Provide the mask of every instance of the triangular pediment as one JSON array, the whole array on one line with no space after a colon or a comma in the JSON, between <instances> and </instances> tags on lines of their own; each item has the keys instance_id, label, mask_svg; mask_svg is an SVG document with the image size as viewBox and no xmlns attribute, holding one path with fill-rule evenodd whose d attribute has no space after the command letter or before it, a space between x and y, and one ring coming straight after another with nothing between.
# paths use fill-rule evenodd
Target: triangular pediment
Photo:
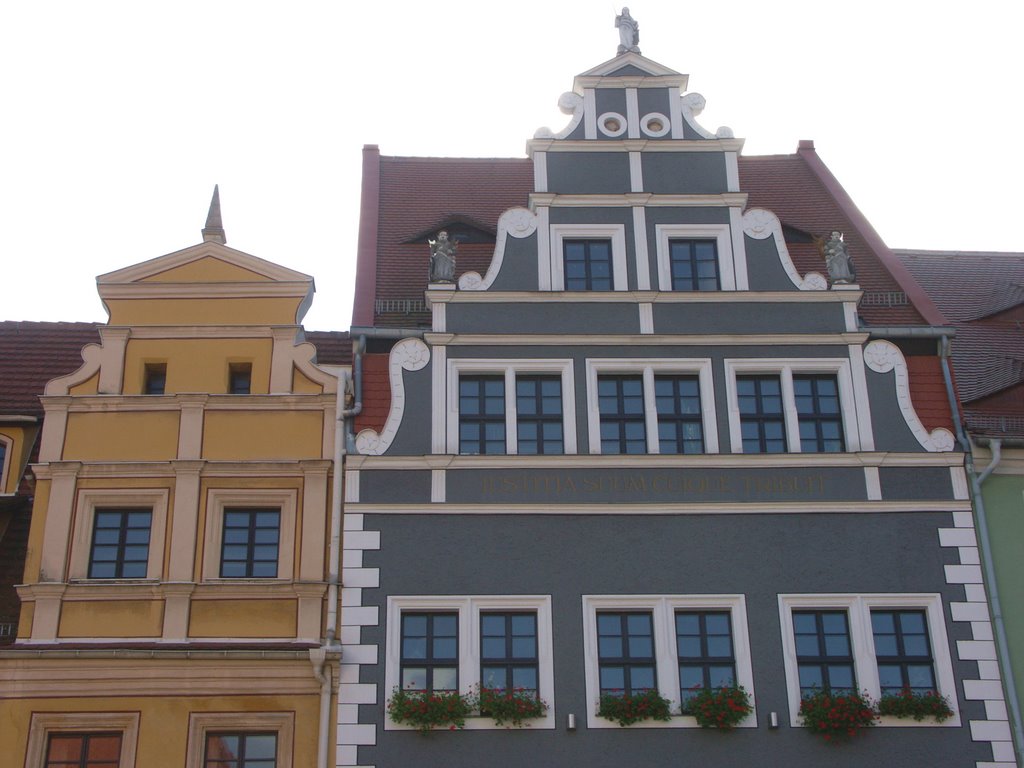
<instances>
[{"instance_id":1,"label":"triangular pediment","mask_svg":"<svg viewBox=\"0 0 1024 768\"><path fill-rule=\"evenodd\" d=\"M636 53L624 53L578 75L576 79L576 87L585 87L607 78L641 79L650 78L659 78L659 84L677 86L684 91L687 86L689 76L678 72Z\"/></svg>"},{"instance_id":2,"label":"triangular pediment","mask_svg":"<svg viewBox=\"0 0 1024 768\"><path fill-rule=\"evenodd\" d=\"M312 277L215 242L206 242L99 276L97 282L99 286L150 282L173 283L293 282L312 282Z\"/></svg>"}]
</instances>

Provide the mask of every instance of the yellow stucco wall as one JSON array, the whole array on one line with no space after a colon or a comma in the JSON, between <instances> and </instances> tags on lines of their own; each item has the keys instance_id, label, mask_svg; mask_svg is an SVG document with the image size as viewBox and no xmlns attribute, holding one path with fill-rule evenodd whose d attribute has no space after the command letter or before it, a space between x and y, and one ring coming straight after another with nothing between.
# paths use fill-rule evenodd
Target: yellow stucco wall
<instances>
[{"instance_id":1,"label":"yellow stucco wall","mask_svg":"<svg viewBox=\"0 0 1024 768\"><path fill-rule=\"evenodd\" d=\"M173 282L186 283L227 282L270 282L271 278L211 256L206 256L195 261L184 264L144 278L141 282Z\"/></svg>"},{"instance_id":2,"label":"yellow stucco wall","mask_svg":"<svg viewBox=\"0 0 1024 768\"><path fill-rule=\"evenodd\" d=\"M164 461L176 458L177 452L179 413L175 411L148 411L150 412L69 413L63 456L63 460L100 461Z\"/></svg>"},{"instance_id":3,"label":"yellow stucco wall","mask_svg":"<svg viewBox=\"0 0 1024 768\"><path fill-rule=\"evenodd\" d=\"M323 411L271 411L207 411L205 415L203 443L203 458L210 460L264 460L271 459L292 460L318 458L322 457Z\"/></svg>"},{"instance_id":4,"label":"yellow stucco wall","mask_svg":"<svg viewBox=\"0 0 1024 768\"><path fill-rule=\"evenodd\" d=\"M29 537L26 554L26 560L24 574L24 583L34 583L38 580L45 524L49 499L51 481L39 479L36 483Z\"/></svg>"},{"instance_id":5,"label":"yellow stucco wall","mask_svg":"<svg viewBox=\"0 0 1024 768\"><path fill-rule=\"evenodd\" d=\"M162 632L163 600L116 600L104 601L94 600L70 602L66 600L62 603L58 634L62 638L91 637L159 637Z\"/></svg>"},{"instance_id":6,"label":"yellow stucco wall","mask_svg":"<svg viewBox=\"0 0 1024 768\"><path fill-rule=\"evenodd\" d=\"M292 325L297 322L298 308L303 298L282 297L278 298L219 298L212 300L204 298L188 299L106 299L105 303L110 314L109 325L127 325L150 326L173 325Z\"/></svg>"},{"instance_id":7,"label":"yellow stucco wall","mask_svg":"<svg viewBox=\"0 0 1024 768\"><path fill-rule=\"evenodd\" d=\"M228 390L228 370L231 363L247 362L252 364L251 394L265 394L269 391L270 363L272 352L272 339L149 339L129 341L126 351L123 394L135 395L143 393L145 364L155 362L166 363L166 394L191 393L226 394Z\"/></svg>"},{"instance_id":8,"label":"yellow stucco wall","mask_svg":"<svg viewBox=\"0 0 1024 768\"><path fill-rule=\"evenodd\" d=\"M94 395L98 393L98 388L99 374L97 373L84 381L72 387L70 387L68 391L70 395L77 396Z\"/></svg>"},{"instance_id":9,"label":"yellow stucco wall","mask_svg":"<svg viewBox=\"0 0 1024 768\"><path fill-rule=\"evenodd\" d=\"M293 768L307 768L316 765L317 735L319 712L319 701L316 695L267 695L263 696L145 697L113 697L4 700L0 708L0 732L3 736L0 752L0 768L25 768L25 752L29 736L32 713L67 712L136 712L140 714L136 759L132 764L140 768L185 767L190 713L197 712L294 712Z\"/></svg>"},{"instance_id":10,"label":"yellow stucco wall","mask_svg":"<svg viewBox=\"0 0 1024 768\"><path fill-rule=\"evenodd\" d=\"M22 602L21 605L17 637L20 638L29 638L31 635L35 606L35 602Z\"/></svg>"},{"instance_id":11,"label":"yellow stucco wall","mask_svg":"<svg viewBox=\"0 0 1024 768\"><path fill-rule=\"evenodd\" d=\"M193 600L190 605L189 637L241 638L294 638L297 633L297 600L262 599L258 600Z\"/></svg>"},{"instance_id":12,"label":"yellow stucco wall","mask_svg":"<svg viewBox=\"0 0 1024 768\"><path fill-rule=\"evenodd\" d=\"M310 379L297 368L293 368L293 376L292 389L293 393L302 394L321 394L323 391L323 387Z\"/></svg>"},{"instance_id":13,"label":"yellow stucco wall","mask_svg":"<svg viewBox=\"0 0 1024 768\"><path fill-rule=\"evenodd\" d=\"M0 435L11 442L5 441L7 454L6 458L7 466L6 481L0 484L0 493L12 493L16 492L30 454L31 448L35 440L39 429L37 425L22 425L0 426ZM0 465L0 473L4 466Z\"/></svg>"}]
</instances>

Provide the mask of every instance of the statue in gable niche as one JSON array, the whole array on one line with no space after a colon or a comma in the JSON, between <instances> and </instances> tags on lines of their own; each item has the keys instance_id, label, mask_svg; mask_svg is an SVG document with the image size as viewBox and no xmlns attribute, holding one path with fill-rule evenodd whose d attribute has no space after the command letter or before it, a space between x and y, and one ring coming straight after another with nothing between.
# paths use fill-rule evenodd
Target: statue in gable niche
<instances>
[{"instance_id":1,"label":"statue in gable niche","mask_svg":"<svg viewBox=\"0 0 1024 768\"><path fill-rule=\"evenodd\" d=\"M631 16L628 7L624 7L620 15L616 15L615 25L619 32L620 38L620 43L617 50L617 54L624 54L630 52L639 54L640 50L638 46L639 40L639 25Z\"/></svg>"},{"instance_id":2,"label":"statue in gable niche","mask_svg":"<svg viewBox=\"0 0 1024 768\"><path fill-rule=\"evenodd\" d=\"M437 240L428 240L431 251L429 271L429 283L453 283L456 264L457 241L450 240L447 231L440 231Z\"/></svg>"},{"instance_id":3,"label":"statue in gable niche","mask_svg":"<svg viewBox=\"0 0 1024 768\"><path fill-rule=\"evenodd\" d=\"M847 284L855 282L856 275L853 263L846 244L843 239L843 235L838 231L832 231L828 240L822 240L822 251L831 283L836 284Z\"/></svg>"}]
</instances>

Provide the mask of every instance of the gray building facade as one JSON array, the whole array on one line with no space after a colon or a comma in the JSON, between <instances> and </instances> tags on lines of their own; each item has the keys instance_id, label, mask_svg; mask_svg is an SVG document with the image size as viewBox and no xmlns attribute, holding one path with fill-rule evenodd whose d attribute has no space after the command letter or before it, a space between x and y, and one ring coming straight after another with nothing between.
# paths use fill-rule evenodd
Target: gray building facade
<instances>
[{"instance_id":1,"label":"gray building facade","mask_svg":"<svg viewBox=\"0 0 1024 768\"><path fill-rule=\"evenodd\" d=\"M529 144L533 191L489 228L442 205L428 223L452 230L471 258L478 238L494 247L481 269L425 285L427 325L355 321L368 370L375 357L382 376L363 381L362 401L386 400L386 419L357 431L346 459L338 766L820 765L1015 766L981 576L963 459L948 428L926 426L915 409L910 357L923 333L866 326L860 313L861 287L838 269L800 270L776 214L749 205L738 171L742 143L726 128L711 133L695 120L704 99L686 92L687 77L629 51L577 77L560 103L571 119L562 132L541 131ZM885 717L837 749L802 725L800 699L815 688L860 690L873 700L903 686L944 696L953 714L942 723ZM387 714L396 691L474 694L481 688L521 688L545 701L547 710L518 729L473 711L462 726L423 734ZM695 691L724 684L742 685L752 711L728 734L701 727L685 707ZM401 217L384 186L365 232L356 291L379 292L387 277L378 222ZM601 698L649 692L668 700L671 717L623 726L599 713ZM409 241L422 258L408 269L414 287L429 248Z\"/></svg>"}]
</instances>

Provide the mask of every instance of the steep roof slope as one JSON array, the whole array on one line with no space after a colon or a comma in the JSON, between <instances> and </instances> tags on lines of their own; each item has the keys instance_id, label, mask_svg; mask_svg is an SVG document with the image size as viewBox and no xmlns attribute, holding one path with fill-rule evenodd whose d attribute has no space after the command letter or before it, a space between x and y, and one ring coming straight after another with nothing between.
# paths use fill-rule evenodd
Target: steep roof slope
<instances>
[{"instance_id":1,"label":"steep roof slope","mask_svg":"<svg viewBox=\"0 0 1024 768\"><path fill-rule=\"evenodd\" d=\"M376 227L374 243L362 243L356 283L356 327L360 316L384 327L426 327L431 319L422 299L426 287L429 255L424 236L457 221L494 235L500 214L509 208L526 205L533 186L533 165L530 159L423 158L380 156L376 147L367 147L364 156L363 222ZM749 195L748 208L766 208L776 213L786 228L790 250L799 271L825 271L824 261L812 237L826 237L833 230L844 231L865 294L860 315L868 325L914 325L944 322L938 311L884 244L814 152L811 142L802 142L797 154L739 157L740 188ZM493 251L493 243L469 242L460 245L458 270L485 272Z\"/></svg>"},{"instance_id":2,"label":"steep roof slope","mask_svg":"<svg viewBox=\"0 0 1024 768\"><path fill-rule=\"evenodd\" d=\"M968 426L976 434L1007 437L1024 437L1024 253L898 250L894 251L957 329L952 353L958 388Z\"/></svg>"},{"instance_id":3,"label":"steep roof slope","mask_svg":"<svg viewBox=\"0 0 1024 768\"><path fill-rule=\"evenodd\" d=\"M42 417L43 411L39 398L49 380L76 371L82 364L81 350L86 344L99 343L98 323L20 322L0 321L0 413Z\"/></svg>"}]
</instances>

